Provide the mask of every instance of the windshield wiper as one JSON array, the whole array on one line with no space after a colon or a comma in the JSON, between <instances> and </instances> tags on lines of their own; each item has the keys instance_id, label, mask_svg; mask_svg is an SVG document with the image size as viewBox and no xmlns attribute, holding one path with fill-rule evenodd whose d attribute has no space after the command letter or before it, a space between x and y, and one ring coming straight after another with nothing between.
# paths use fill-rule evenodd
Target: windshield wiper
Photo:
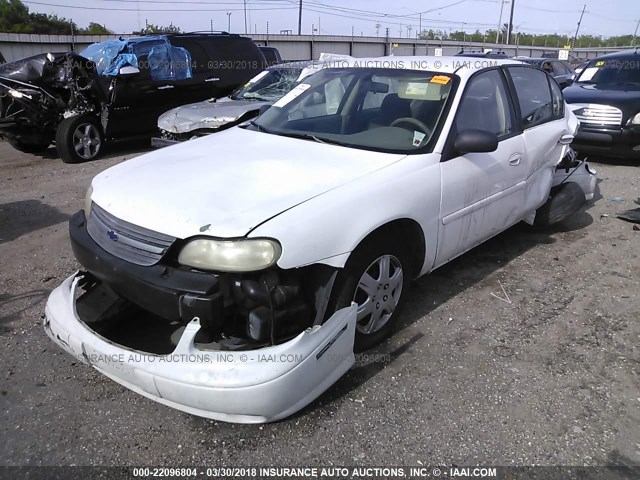
<instances>
[{"instance_id":1,"label":"windshield wiper","mask_svg":"<svg viewBox=\"0 0 640 480\"><path fill-rule=\"evenodd\" d=\"M248 94L244 94L246 95L243 95L242 99L247 100L252 100L270 102L274 100L263 97L259 96L253 96Z\"/></svg>"},{"instance_id":2,"label":"windshield wiper","mask_svg":"<svg viewBox=\"0 0 640 480\"><path fill-rule=\"evenodd\" d=\"M271 130L266 128L259 124L254 120L250 120L249 123L251 125L258 129L258 131L261 131L265 133L279 135L280 133Z\"/></svg>"},{"instance_id":3,"label":"windshield wiper","mask_svg":"<svg viewBox=\"0 0 640 480\"><path fill-rule=\"evenodd\" d=\"M336 140L324 138L325 137L319 137L315 135L308 133L297 133L281 132L283 133L278 133L279 135L306 140L312 140L316 142L326 144L345 145L344 143Z\"/></svg>"}]
</instances>

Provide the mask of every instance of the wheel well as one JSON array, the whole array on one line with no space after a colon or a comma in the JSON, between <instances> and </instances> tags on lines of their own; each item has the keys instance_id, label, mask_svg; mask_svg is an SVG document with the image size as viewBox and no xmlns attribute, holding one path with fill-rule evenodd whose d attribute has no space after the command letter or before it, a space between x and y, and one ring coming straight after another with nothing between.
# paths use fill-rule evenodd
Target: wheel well
<instances>
[{"instance_id":1,"label":"wheel well","mask_svg":"<svg viewBox=\"0 0 640 480\"><path fill-rule=\"evenodd\" d=\"M426 249L424 232L418 222L414 220L406 218L394 220L386 224L380 226L368 234L358 245L356 249L369 242L375 239L384 238L403 246L408 246L415 266L412 276L415 277L420 271L424 262Z\"/></svg>"}]
</instances>

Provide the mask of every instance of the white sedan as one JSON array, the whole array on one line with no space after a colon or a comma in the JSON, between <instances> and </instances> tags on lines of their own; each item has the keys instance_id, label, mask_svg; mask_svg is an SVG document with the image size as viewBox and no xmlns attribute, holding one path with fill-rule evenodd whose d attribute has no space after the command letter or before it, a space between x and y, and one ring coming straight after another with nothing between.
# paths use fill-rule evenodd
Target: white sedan
<instances>
[{"instance_id":1,"label":"white sedan","mask_svg":"<svg viewBox=\"0 0 640 480\"><path fill-rule=\"evenodd\" d=\"M84 208L69 221L73 250L82 268L53 291L46 306L45 332L63 349L125 386L156 401L193 414L233 422L270 422L289 416L319 396L353 365L355 351L373 346L391 333L405 301L409 281L429 272L522 220L543 227L575 213L594 192L596 178L587 165L566 154L578 125L554 80L541 70L511 60L477 62L445 57L391 57L339 60L306 79L254 121L214 135L162 149L112 167L93 178Z\"/></svg>"}]
</instances>

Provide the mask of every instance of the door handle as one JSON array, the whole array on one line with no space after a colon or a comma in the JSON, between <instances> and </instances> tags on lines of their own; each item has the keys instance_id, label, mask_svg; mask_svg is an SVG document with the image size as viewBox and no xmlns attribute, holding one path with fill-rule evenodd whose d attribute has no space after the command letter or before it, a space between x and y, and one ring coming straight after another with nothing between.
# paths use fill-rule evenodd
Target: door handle
<instances>
[{"instance_id":1,"label":"door handle","mask_svg":"<svg viewBox=\"0 0 640 480\"><path fill-rule=\"evenodd\" d=\"M175 87L172 85L165 85L157 87L158 90L172 89Z\"/></svg>"},{"instance_id":2,"label":"door handle","mask_svg":"<svg viewBox=\"0 0 640 480\"><path fill-rule=\"evenodd\" d=\"M570 134L565 134L559 139L559 143L563 145L568 145L572 143L574 139L574 135Z\"/></svg>"},{"instance_id":3,"label":"door handle","mask_svg":"<svg viewBox=\"0 0 640 480\"><path fill-rule=\"evenodd\" d=\"M209 78L207 78L206 77L205 82L211 82L218 81L221 79L218 77L213 77Z\"/></svg>"},{"instance_id":4,"label":"door handle","mask_svg":"<svg viewBox=\"0 0 640 480\"><path fill-rule=\"evenodd\" d=\"M521 156L517 155L519 156L514 156L509 159L509 165L511 166L515 166L519 165L521 160Z\"/></svg>"}]
</instances>

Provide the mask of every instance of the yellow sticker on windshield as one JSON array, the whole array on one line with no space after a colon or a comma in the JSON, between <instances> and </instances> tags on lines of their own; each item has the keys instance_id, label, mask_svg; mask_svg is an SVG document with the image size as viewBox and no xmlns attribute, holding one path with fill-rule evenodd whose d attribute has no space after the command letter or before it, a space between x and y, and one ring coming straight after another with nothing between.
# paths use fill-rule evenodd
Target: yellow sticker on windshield
<instances>
[{"instance_id":1,"label":"yellow sticker on windshield","mask_svg":"<svg viewBox=\"0 0 640 480\"><path fill-rule=\"evenodd\" d=\"M445 85L449 83L451 79L451 78L447 76L438 75L431 77L430 83L433 83Z\"/></svg>"},{"instance_id":2,"label":"yellow sticker on windshield","mask_svg":"<svg viewBox=\"0 0 640 480\"><path fill-rule=\"evenodd\" d=\"M597 67L600 67L604 65L605 65L605 61L599 61L595 63L596 68Z\"/></svg>"}]
</instances>

